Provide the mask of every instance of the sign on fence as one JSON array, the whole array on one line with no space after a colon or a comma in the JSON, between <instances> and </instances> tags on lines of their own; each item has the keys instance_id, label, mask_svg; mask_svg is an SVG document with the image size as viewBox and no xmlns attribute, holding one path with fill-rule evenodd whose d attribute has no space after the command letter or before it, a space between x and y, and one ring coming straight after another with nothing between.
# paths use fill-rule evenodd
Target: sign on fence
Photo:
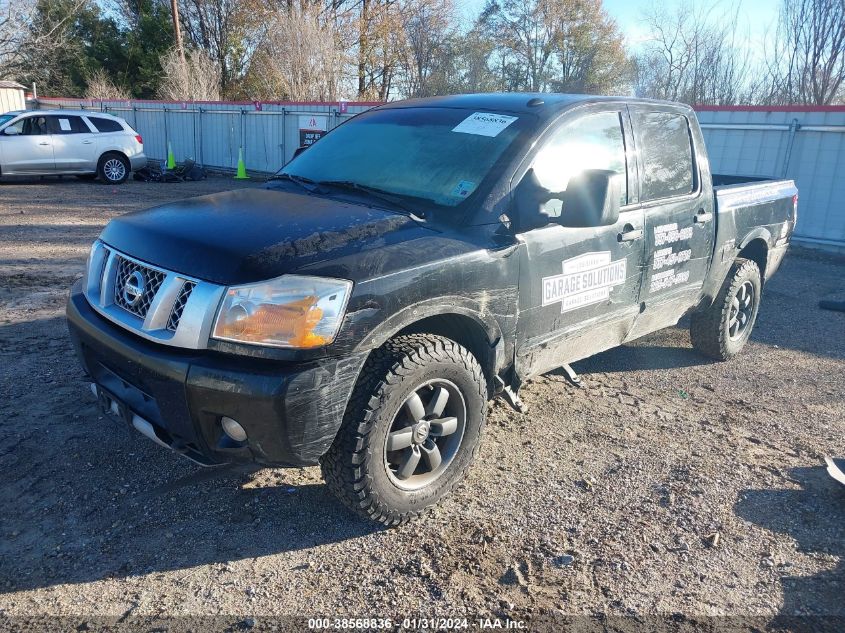
<instances>
[{"instance_id":1,"label":"sign on fence","mask_svg":"<svg viewBox=\"0 0 845 633\"><path fill-rule=\"evenodd\" d=\"M299 116L299 136L300 146L309 146L321 138L327 130L328 126L328 117L315 115L308 115L304 116Z\"/></svg>"}]
</instances>

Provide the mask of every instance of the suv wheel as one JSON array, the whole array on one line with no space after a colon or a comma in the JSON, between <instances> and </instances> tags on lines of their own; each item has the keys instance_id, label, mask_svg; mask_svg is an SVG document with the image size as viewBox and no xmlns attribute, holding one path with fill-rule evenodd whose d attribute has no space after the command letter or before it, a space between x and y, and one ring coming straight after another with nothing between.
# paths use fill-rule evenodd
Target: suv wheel
<instances>
[{"instance_id":1,"label":"suv wheel","mask_svg":"<svg viewBox=\"0 0 845 633\"><path fill-rule=\"evenodd\" d=\"M349 508L366 517L387 525L397 525L417 516L441 499L463 479L480 446L480 435L484 425L487 402L487 385L482 369L473 355L458 343L444 337L422 334L396 337L371 354L365 365L347 408L343 424L330 450L321 460L323 475L330 488Z\"/></svg>"},{"instance_id":2,"label":"suv wheel","mask_svg":"<svg viewBox=\"0 0 845 633\"><path fill-rule=\"evenodd\" d=\"M114 153L110 153L101 157L98 166L98 176L104 182L110 184L118 184L122 183L128 178L131 168L128 160L121 155Z\"/></svg>"},{"instance_id":3,"label":"suv wheel","mask_svg":"<svg viewBox=\"0 0 845 633\"><path fill-rule=\"evenodd\" d=\"M761 276L757 264L750 260L739 258L734 262L716 299L711 306L692 315L690 330L693 347L702 353L718 360L727 360L739 353L748 341L757 316L761 295Z\"/></svg>"}]
</instances>

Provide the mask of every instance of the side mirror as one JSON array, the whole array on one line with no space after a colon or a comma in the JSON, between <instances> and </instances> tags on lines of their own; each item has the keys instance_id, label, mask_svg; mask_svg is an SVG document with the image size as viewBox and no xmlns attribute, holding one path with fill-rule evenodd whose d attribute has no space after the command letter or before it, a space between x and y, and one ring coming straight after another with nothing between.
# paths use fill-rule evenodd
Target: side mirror
<instances>
[{"instance_id":1,"label":"side mirror","mask_svg":"<svg viewBox=\"0 0 845 633\"><path fill-rule=\"evenodd\" d=\"M567 186L567 190L562 192L552 192L541 185L533 169L529 169L514 191L514 200L516 208L515 229L519 232L541 227L553 222L566 227L591 227L611 225L617 222L620 210L621 182L622 175L608 170L586 170L571 178ZM562 211L560 217L553 217L543 211L543 205L550 200L562 200Z\"/></svg>"},{"instance_id":2,"label":"side mirror","mask_svg":"<svg viewBox=\"0 0 845 633\"><path fill-rule=\"evenodd\" d=\"M613 225L619 220L622 179L622 175L616 172L607 170L586 170L571 178L563 195L563 210L559 220L564 227L589 227Z\"/></svg>"},{"instance_id":3,"label":"side mirror","mask_svg":"<svg viewBox=\"0 0 845 633\"><path fill-rule=\"evenodd\" d=\"M299 146L294 152L292 158L296 158L306 150L307 150L309 146L305 145L301 146Z\"/></svg>"},{"instance_id":4,"label":"side mirror","mask_svg":"<svg viewBox=\"0 0 845 633\"><path fill-rule=\"evenodd\" d=\"M3 134L5 135L12 136L19 135L19 132L17 128L13 127L8 127L3 130Z\"/></svg>"}]
</instances>

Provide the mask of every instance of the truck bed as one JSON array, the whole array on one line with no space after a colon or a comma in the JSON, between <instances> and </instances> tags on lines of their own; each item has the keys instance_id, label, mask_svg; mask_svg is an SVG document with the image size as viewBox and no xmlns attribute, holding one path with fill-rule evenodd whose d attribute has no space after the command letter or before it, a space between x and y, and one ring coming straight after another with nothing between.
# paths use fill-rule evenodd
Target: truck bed
<instances>
[{"instance_id":1,"label":"truck bed","mask_svg":"<svg viewBox=\"0 0 845 633\"><path fill-rule=\"evenodd\" d=\"M754 206L772 202L781 199L789 199L791 204L793 195L797 193L793 180L731 175L713 174L712 179L717 208L722 210L728 207L734 208L746 206Z\"/></svg>"}]
</instances>

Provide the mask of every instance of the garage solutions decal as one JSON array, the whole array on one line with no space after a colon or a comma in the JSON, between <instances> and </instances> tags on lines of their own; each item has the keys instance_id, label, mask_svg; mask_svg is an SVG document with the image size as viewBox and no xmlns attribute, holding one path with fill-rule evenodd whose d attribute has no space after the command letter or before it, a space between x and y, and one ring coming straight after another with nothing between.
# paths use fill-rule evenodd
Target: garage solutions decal
<instances>
[{"instance_id":1,"label":"garage solutions decal","mask_svg":"<svg viewBox=\"0 0 845 633\"><path fill-rule=\"evenodd\" d=\"M561 302L561 312L564 312L607 300L613 287L624 284L626 277L626 259L613 261L609 251L587 253L562 262L563 274L542 278L543 306Z\"/></svg>"}]
</instances>

